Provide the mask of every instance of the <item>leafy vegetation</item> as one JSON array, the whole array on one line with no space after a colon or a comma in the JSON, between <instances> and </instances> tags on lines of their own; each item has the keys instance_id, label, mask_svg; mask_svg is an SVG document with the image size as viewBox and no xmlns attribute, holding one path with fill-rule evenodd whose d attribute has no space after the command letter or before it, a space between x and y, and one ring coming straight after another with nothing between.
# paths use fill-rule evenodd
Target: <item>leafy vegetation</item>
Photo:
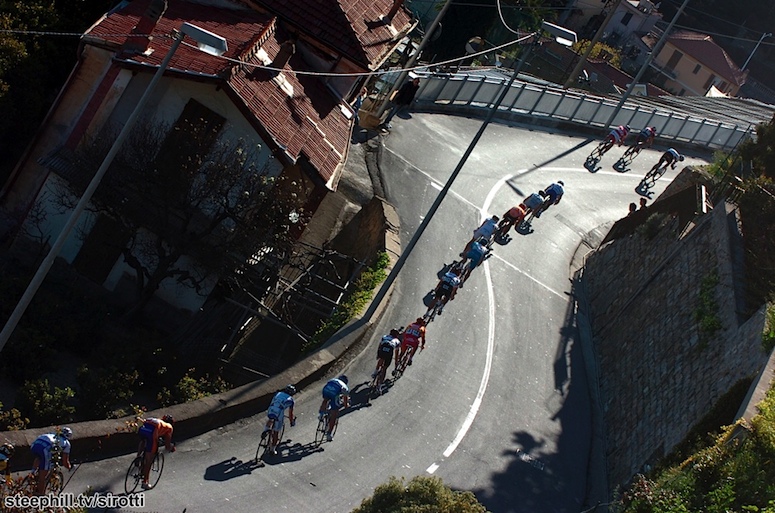
<instances>
[{"instance_id":1,"label":"leafy vegetation","mask_svg":"<svg viewBox=\"0 0 775 513\"><path fill-rule=\"evenodd\" d=\"M50 385L48 379L39 379L32 381L26 382L20 390L16 403L19 410L30 416L30 424L38 426L57 424L71 421L75 412L75 407L71 404L76 392L72 388L68 387L61 388Z\"/></svg>"},{"instance_id":2,"label":"leafy vegetation","mask_svg":"<svg viewBox=\"0 0 775 513\"><path fill-rule=\"evenodd\" d=\"M598 42L593 47L589 55L589 58L596 59L600 59L608 62L615 67L620 68L622 58L620 51L604 43ZM590 44L590 40L582 40L573 44L572 47L573 51L582 56Z\"/></svg>"},{"instance_id":3,"label":"leafy vegetation","mask_svg":"<svg viewBox=\"0 0 775 513\"><path fill-rule=\"evenodd\" d=\"M768 353L775 348L775 303L771 303L767 305L766 314L766 319L765 330L762 337L762 343L764 350Z\"/></svg>"},{"instance_id":4,"label":"leafy vegetation","mask_svg":"<svg viewBox=\"0 0 775 513\"><path fill-rule=\"evenodd\" d=\"M22 416L20 411L14 408L3 412L3 406L0 402L0 431L8 431L25 429L29 423L29 419Z\"/></svg>"},{"instance_id":5,"label":"leafy vegetation","mask_svg":"<svg viewBox=\"0 0 775 513\"><path fill-rule=\"evenodd\" d=\"M384 252L380 252L377 256L375 263L363 272L353 285L352 292L336 309L334 313L327 321L323 323L309 342L302 347L302 352L310 352L319 346L361 312L365 305L371 300L374 290L387 276L386 269L389 264L389 256Z\"/></svg>"},{"instance_id":6,"label":"leafy vegetation","mask_svg":"<svg viewBox=\"0 0 775 513\"><path fill-rule=\"evenodd\" d=\"M354 509L351 513L486 513L486 509L477 500L473 493L465 491L454 491L444 485L439 477L416 476L407 483L402 479L391 477L387 483L378 486L371 497L364 499L360 506Z\"/></svg>"},{"instance_id":7,"label":"leafy vegetation","mask_svg":"<svg viewBox=\"0 0 775 513\"><path fill-rule=\"evenodd\" d=\"M704 277L700 285L700 290L698 300L698 305L694 312L694 317L698 327L700 343L700 347L704 348L716 333L723 327L718 316L718 304L715 298L715 290L719 280L717 272L714 271Z\"/></svg>"},{"instance_id":8,"label":"leafy vegetation","mask_svg":"<svg viewBox=\"0 0 775 513\"><path fill-rule=\"evenodd\" d=\"M759 414L754 417L749 425L742 421L724 428L710 445L699 450L679 464L661 469L651 476L638 475L632 487L623 495L621 513L733 513L751 511L766 513L775 513L775 386L772 386L763 401L758 405Z\"/></svg>"},{"instance_id":9,"label":"leafy vegetation","mask_svg":"<svg viewBox=\"0 0 775 513\"><path fill-rule=\"evenodd\" d=\"M216 393L224 392L230 388L227 382L218 376L212 378L206 374L198 378L192 376L197 370L193 368L188 371L172 389L163 388L157 397L159 403L163 406L188 402L203 398Z\"/></svg>"}]
</instances>

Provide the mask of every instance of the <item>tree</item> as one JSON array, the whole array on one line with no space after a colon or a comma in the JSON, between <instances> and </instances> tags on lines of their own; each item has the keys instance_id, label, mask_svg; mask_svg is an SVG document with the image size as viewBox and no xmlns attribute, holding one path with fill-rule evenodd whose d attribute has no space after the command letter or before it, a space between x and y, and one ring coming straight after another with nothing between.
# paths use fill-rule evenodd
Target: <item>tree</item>
<instances>
[{"instance_id":1,"label":"tree","mask_svg":"<svg viewBox=\"0 0 775 513\"><path fill-rule=\"evenodd\" d=\"M387 483L378 486L371 497L364 499L359 507L355 508L352 513L422 513L431 511L435 513L486 513L486 509L477 500L473 493L466 491L454 491L444 485L441 479L436 477L416 476L407 485L404 480L391 477Z\"/></svg>"},{"instance_id":2,"label":"tree","mask_svg":"<svg viewBox=\"0 0 775 513\"><path fill-rule=\"evenodd\" d=\"M269 255L290 251L294 240L292 230L306 220L302 207L302 184L284 177L271 175L268 166L258 168L256 156L260 148L249 148L242 140L234 143L216 139L220 124L212 124L202 117L182 117L174 127L163 125L145 125L134 130L115 159L92 200L91 211L117 225L110 242L134 271L136 298L128 317L140 312L165 280L173 280L206 295L218 279L244 280L252 267L268 259ZM64 209L72 208L114 140L116 130L102 130L97 138L83 143L73 157L73 172L68 176L69 186L56 195L56 202ZM122 232L125 242L117 242L116 231Z\"/></svg>"},{"instance_id":3,"label":"tree","mask_svg":"<svg viewBox=\"0 0 775 513\"><path fill-rule=\"evenodd\" d=\"M601 59L607 61L613 66L618 68L621 63L621 55L620 51L604 43L598 42L594 46L588 58ZM582 40L572 45L573 51L579 55L583 55L591 42L588 40Z\"/></svg>"}]
</instances>

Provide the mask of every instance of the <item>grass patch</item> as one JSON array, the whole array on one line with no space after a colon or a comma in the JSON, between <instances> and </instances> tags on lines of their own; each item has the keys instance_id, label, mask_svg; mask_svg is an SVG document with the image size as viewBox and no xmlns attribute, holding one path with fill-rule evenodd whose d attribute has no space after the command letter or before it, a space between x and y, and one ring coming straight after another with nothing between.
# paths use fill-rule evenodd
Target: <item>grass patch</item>
<instances>
[{"instance_id":1,"label":"grass patch","mask_svg":"<svg viewBox=\"0 0 775 513\"><path fill-rule=\"evenodd\" d=\"M389 264L389 257L386 252L380 252L374 264L369 268L362 272L360 276L356 281L350 294L336 309L332 316L321 325L313 336L302 348L302 353L308 353L317 348L362 311L373 296L374 289L387 278L386 268Z\"/></svg>"}]
</instances>

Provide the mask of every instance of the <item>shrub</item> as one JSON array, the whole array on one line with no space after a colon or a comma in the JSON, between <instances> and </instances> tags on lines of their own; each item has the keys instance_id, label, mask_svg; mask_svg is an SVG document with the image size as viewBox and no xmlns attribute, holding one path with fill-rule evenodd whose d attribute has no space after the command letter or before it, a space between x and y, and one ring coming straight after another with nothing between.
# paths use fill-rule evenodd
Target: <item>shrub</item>
<instances>
[{"instance_id":1,"label":"shrub","mask_svg":"<svg viewBox=\"0 0 775 513\"><path fill-rule=\"evenodd\" d=\"M646 221L636 228L636 232L648 240L652 240L659 232L664 222L667 218L667 214L655 213L648 217Z\"/></svg>"},{"instance_id":2,"label":"shrub","mask_svg":"<svg viewBox=\"0 0 775 513\"><path fill-rule=\"evenodd\" d=\"M698 300L699 303L693 314L698 327L700 343L700 347L704 348L714 335L723 327L718 316L718 304L715 298L715 290L719 280L717 272L714 271L704 277L700 285L700 290Z\"/></svg>"},{"instance_id":3,"label":"shrub","mask_svg":"<svg viewBox=\"0 0 775 513\"><path fill-rule=\"evenodd\" d=\"M766 316L765 329L762 336L762 343L764 350L768 353L775 348L775 302L772 302L767 305L766 312Z\"/></svg>"},{"instance_id":4,"label":"shrub","mask_svg":"<svg viewBox=\"0 0 775 513\"><path fill-rule=\"evenodd\" d=\"M104 418L117 406L121 406L133 396L133 388L137 381L139 374L137 370L123 370L114 366L94 368L84 364L78 368L76 377L79 388L78 398L81 411L88 411L90 416L94 418Z\"/></svg>"},{"instance_id":5,"label":"shrub","mask_svg":"<svg viewBox=\"0 0 775 513\"><path fill-rule=\"evenodd\" d=\"M25 382L19 393L17 400L17 405L20 411L28 415L33 426L42 426L62 423L71 421L76 408L68 403L75 395L74 391L70 388L51 387L47 379L37 379L39 380Z\"/></svg>"},{"instance_id":6,"label":"shrub","mask_svg":"<svg viewBox=\"0 0 775 513\"><path fill-rule=\"evenodd\" d=\"M219 393L230 389L229 384L219 376L211 377L206 374L197 379L191 375L195 373L195 369L192 368L185 374L175 386L173 390L170 390L165 387L158 393L157 400L164 406L188 402L200 399L216 393Z\"/></svg>"},{"instance_id":7,"label":"shrub","mask_svg":"<svg viewBox=\"0 0 775 513\"><path fill-rule=\"evenodd\" d=\"M22 416L20 411L16 408L6 411L2 411L3 404L0 402L0 431L7 431L22 430L26 428L29 423L29 419Z\"/></svg>"},{"instance_id":8,"label":"shrub","mask_svg":"<svg viewBox=\"0 0 775 513\"><path fill-rule=\"evenodd\" d=\"M454 491L444 485L439 477L416 476L407 485L404 480L391 477L387 483L378 486L371 497L364 499L359 507L355 508L352 513L422 513L426 512L443 513L486 513L486 509L477 500L473 493L466 491Z\"/></svg>"},{"instance_id":9,"label":"shrub","mask_svg":"<svg viewBox=\"0 0 775 513\"><path fill-rule=\"evenodd\" d=\"M351 293L336 309L332 316L321 325L311 339L302 348L302 352L309 352L318 347L352 319L359 314L372 298L374 289L388 276L385 270L389 264L389 257L386 252L380 252L377 257L376 262L369 268L363 272L355 282Z\"/></svg>"}]
</instances>

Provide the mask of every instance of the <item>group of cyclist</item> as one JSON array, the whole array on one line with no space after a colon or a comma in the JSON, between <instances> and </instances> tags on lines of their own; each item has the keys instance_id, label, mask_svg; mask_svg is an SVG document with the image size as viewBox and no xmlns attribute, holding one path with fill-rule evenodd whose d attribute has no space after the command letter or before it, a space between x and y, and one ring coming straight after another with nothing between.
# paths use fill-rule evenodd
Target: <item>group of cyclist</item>
<instances>
[{"instance_id":1,"label":"group of cyclist","mask_svg":"<svg viewBox=\"0 0 775 513\"><path fill-rule=\"evenodd\" d=\"M611 149L614 145L619 146L625 143L631 129L629 125L621 125L612 129L611 131L590 156L591 160L594 156L601 157ZM651 147L657 134L657 129L653 126L646 126L639 132L633 145L629 147L622 158L634 158L642 149ZM652 173L669 165L674 170L678 162L682 162L685 157L673 148L669 148L666 152L664 152L657 163L652 167L650 172Z\"/></svg>"}]
</instances>

